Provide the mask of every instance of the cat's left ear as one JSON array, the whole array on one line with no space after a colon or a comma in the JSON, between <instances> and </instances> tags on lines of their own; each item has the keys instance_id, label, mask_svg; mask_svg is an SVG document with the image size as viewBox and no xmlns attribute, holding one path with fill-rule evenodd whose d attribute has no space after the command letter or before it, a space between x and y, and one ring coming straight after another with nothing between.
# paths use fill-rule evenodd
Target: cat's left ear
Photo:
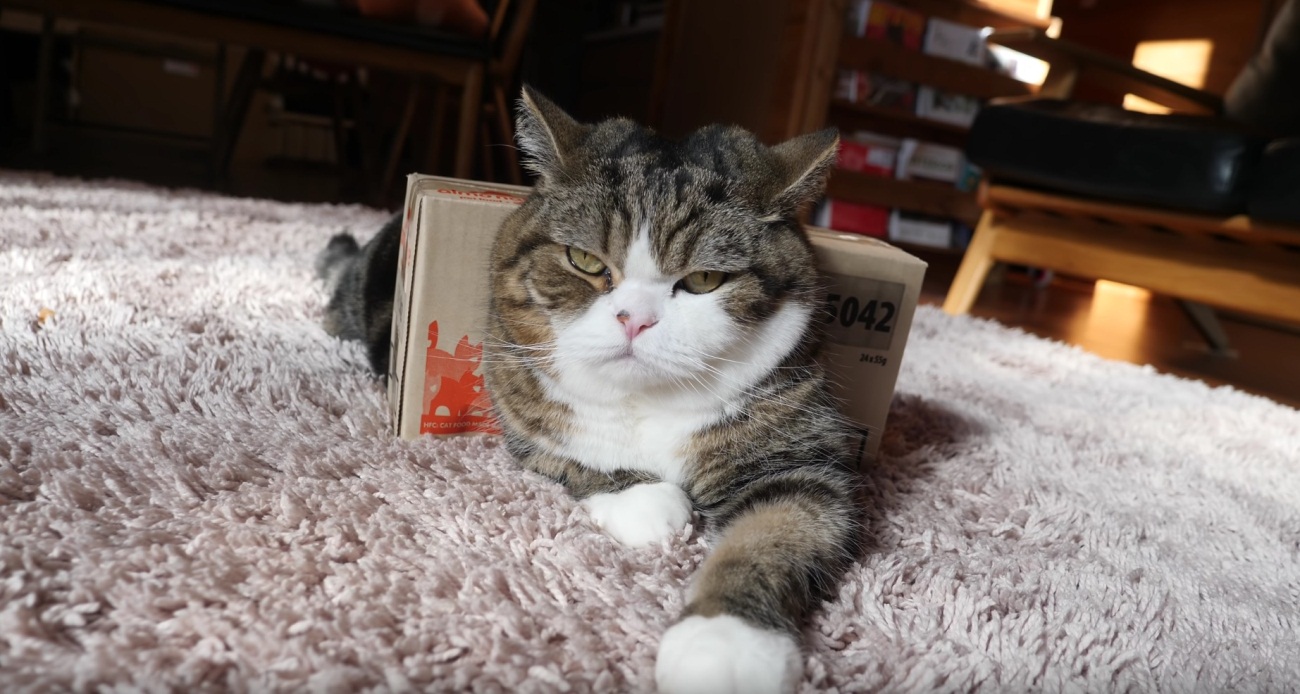
<instances>
[{"instance_id":1,"label":"cat's left ear","mask_svg":"<svg viewBox=\"0 0 1300 694\"><path fill-rule=\"evenodd\" d=\"M576 121L561 109L526 84L522 89L516 125L516 138L521 149L525 153L524 165L539 177L539 186L551 182L559 176L571 154L581 143L590 128Z\"/></svg>"},{"instance_id":2,"label":"cat's left ear","mask_svg":"<svg viewBox=\"0 0 1300 694\"><path fill-rule=\"evenodd\" d=\"M773 213L785 215L796 215L808 204L812 202L824 192L827 178L835 162L838 150L839 134L833 127L819 131L799 136L771 148L779 163L780 184L776 188L777 192L772 201Z\"/></svg>"}]
</instances>

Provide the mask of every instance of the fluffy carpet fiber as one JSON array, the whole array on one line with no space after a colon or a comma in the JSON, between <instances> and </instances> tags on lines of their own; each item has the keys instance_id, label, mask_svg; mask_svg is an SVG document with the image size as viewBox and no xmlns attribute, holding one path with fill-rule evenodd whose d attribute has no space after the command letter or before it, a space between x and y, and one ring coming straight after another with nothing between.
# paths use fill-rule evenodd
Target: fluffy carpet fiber
<instances>
[{"instance_id":1,"label":"fluffy carpet fiber","mask_svg":"<svg viewBox=\"0 0 1300 694\"><path fill-rule=\"evenodd\" d=\"M337 231L373 234L385 215L358 207L290 205L110 183L0 173L0 689L7 691L648 691L658 637L681 607L683 589L706 549L693 532L653 549L628 551L597 532L561 488L515 469L496 439L392 440L380 384L367 375L362 350L327 337L319 326L324 296L309 267L316 251ZM868 473L872 545L807 631L806 691L1295 691L1300 670L1300 413L1258 398L1104 360L991 324L919 310L880 460Z\"/></svg>"}]
</instances>

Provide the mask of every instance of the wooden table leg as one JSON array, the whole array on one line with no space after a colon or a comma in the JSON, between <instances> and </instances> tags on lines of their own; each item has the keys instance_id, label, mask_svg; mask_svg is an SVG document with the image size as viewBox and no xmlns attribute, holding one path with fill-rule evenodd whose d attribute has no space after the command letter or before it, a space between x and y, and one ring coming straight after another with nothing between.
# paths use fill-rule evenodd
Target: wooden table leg
<instances>
[{"instance_id":1,"label":"wooden table leg","mask_svg":"<svg viewBox=\"0 0 1300 694\"><path fill-rule=\"evenodd\" d=\"M412 77L408 90L407 96L397 130L394 134L389 153L385 162L382 179L376 202L382 205L387 199L390 194L405 147L416 111L422 84L421 78L417 75Z\"/></svg>"},{"instance_id":2,"label":"wooden table leg","mask_svg":"<svg viewBox=\"0 0 1300 694\"><path fill-rule=\"evenodd\" d=\"M432 114L430 127L427 132L427 143L422 173L435 174L443 173L443 146L446 134L447 112L450 99L450 90L445 83L440 82L434 85L431 110Z\"/></svg>"},{"instance_id":3,"label":"wooden table leg","mask_svg":"<svg viewBox=\"0 0 1300 694\"><path fill-rule=\"evenodd\" d=\"M46 149L46 121L51 88L54 39L54 16L46 14L42 16L42 27L38 57L38 68L31 143L33 151L37 154L44 154Z\"/></svg>"},{"instance_id":4,"label":"wooden table leg","mask_svg":"<svg viewBox=\"0 0 1300 694\"><path fill-rule=\"evenodd\" d=\"M484 67L476 64L468 72L461 94L460 114L457 131L456 158L454 168L454 175L459 178L472 178L473 171L477 129L481 105L484 76Z\"/></svg>"},{"instance_id":5,"label":"wooden table leg","mask_svg":"<svg viewBox=\"0 0 1300 694\"><path fill-rule=\"evenodd\" d=\"M514 131L510 112L503 87L498 82L493 89L493 94L497 112L498 126L500 130L501 144L504 149L508 169L506 179L507 181L516 185L520 185L524 183L519 159L513 135Z\"/></svg>"},{"instance_id":6,"label":"wooden table leg","mask_svg":"<svg viewBox=\"0 0 1300 694\"><path fill-rule=\"evenodd\" d=\"M266 60L266 52L260 49L248 48L237 74L229 95L221 109L221 115L214 123L212 155L210 165L213 179L220 187L225 185L230 164L254 96L261 82Z\"/></svg>"},{"instance_id":7,"label":"wooden table leg","mask_svg":"<svg viewBox=\"0 0 1300 694\"><path fill-rule=\"evenodd\" d=\"M223 43L217 43L215 53L213 71L213 89L212 132L216 133L220 127L225 111L226 96L225 92L226 80L227 46ZM221 188L224 184L225 171L218 170L218 157L214 156L209 157L208 166L208 174L209 184L215 188ZM215 150L215 136L213 141Z\"/></svg>"}]
</instances>

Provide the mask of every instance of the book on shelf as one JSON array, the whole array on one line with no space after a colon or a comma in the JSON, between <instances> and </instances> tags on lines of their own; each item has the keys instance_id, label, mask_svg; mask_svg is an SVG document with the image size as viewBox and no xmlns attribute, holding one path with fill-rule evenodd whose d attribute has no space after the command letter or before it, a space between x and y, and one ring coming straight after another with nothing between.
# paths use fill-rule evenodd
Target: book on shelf
<instances>
[{"instance_id":1,"label":"book on shelf","mask_svg":"<svg viewBox=\"0 0 1300 694\"><path fill-rule=\"evenodd\" d=\"M932 16L928 21L922 46L922 53L977 66L986 66L988 62L988 54L984 31L980 28L973 27Z\"/></svg>"},{"instance_id":2,"label":"book on shelf","mask_svg":"<svg viewBox=\"0 0 1300 694\"><path fill-rule=\"evenodd\" d=\"M866 131L858 131L851 134L843 136L840 143L836 165L840 169L879 176L891 177L895 176L900 153L904 140Z\"/></svg>"},{"instance_id":3,"label":"book on shelf","mask_svg":"<svg viewBox=\"0 0 1300 694\"><path fill-rule=\"evenodd\" d=\"M911 213L895 209L890 215L888 225L888 239L892 242L940 248L953 248L953 221Z\"/></svg>"},{"instance_id":4,"label":"book on shelf","mask_svg":"<svg viewBox=\"0 0 1300 694\"><path fill-rule=\"evenodd\" d=\"M923 84L916 91L916 115L923 118L961 127L968 128L973 122L980 108L980 100L970 96L945 92Z\"/></svg>"},{"instance_id":5,"label":"book on shelf","mask_svg":"<svg viewBox=\"0 0 1300 694\"><path fill-rule=\"evenodd\" d=\"M892 42L911 50L921 50L926 24L926 16L920 12L877 0L855 0L849 3L845 25L847 33L853 36Z\"/></svg>"},{"instance_id":6,"label":"book on shelf","mask_svg":"<svg viewBox=\"0 0 1300 694\"><path fill-rule=\"evenodd\" d=\"M910 113L915 110L918 88L916 84L906 80L855 69L840 69L837 78L835 98L851 103L901 111Z\"/></svg>"},{"instance_id":7,"label":"book on shelf","mask_svg":"<svg viewBox=\"0 0 1300 694\"><path fill-rule=\"evenodd\" d=\"M849 232L884 239L888 236L891 211L889 208L862 204L828 198L819 204L813 216L813 225L840 231Z\"/></svg>"},{"instance_id":8,"label":"book on shelf","mask_svg":"<svg viewBox=\"0 0 1300 694\"><path fill-rule=\"evenodd\" d=\"M900 180L922 179L956 184L961 178L966 164L966 159L962 149L923 141L912 138L905 138L899 148L895 176Z\"/></svg>"}]
</instances>

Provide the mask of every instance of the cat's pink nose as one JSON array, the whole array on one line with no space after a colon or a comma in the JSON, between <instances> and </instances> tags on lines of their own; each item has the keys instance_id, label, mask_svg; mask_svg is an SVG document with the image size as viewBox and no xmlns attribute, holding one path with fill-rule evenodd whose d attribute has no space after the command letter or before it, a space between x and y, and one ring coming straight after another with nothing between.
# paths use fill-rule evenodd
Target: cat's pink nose
<instances>
[{"instance_id":1,"label":"cat's pink nose","mask_svg":"<svg viewBox=\"0 0 1300 694\"><path fill-rule=\"evenodd\" d=\"M633 314L625 310L619 312L616 317L619 322L623 325L626 333L629 340L632 340L645 330L653 326L657 323L657 318L649 314Z\"/></svg>"}]
</instances>

